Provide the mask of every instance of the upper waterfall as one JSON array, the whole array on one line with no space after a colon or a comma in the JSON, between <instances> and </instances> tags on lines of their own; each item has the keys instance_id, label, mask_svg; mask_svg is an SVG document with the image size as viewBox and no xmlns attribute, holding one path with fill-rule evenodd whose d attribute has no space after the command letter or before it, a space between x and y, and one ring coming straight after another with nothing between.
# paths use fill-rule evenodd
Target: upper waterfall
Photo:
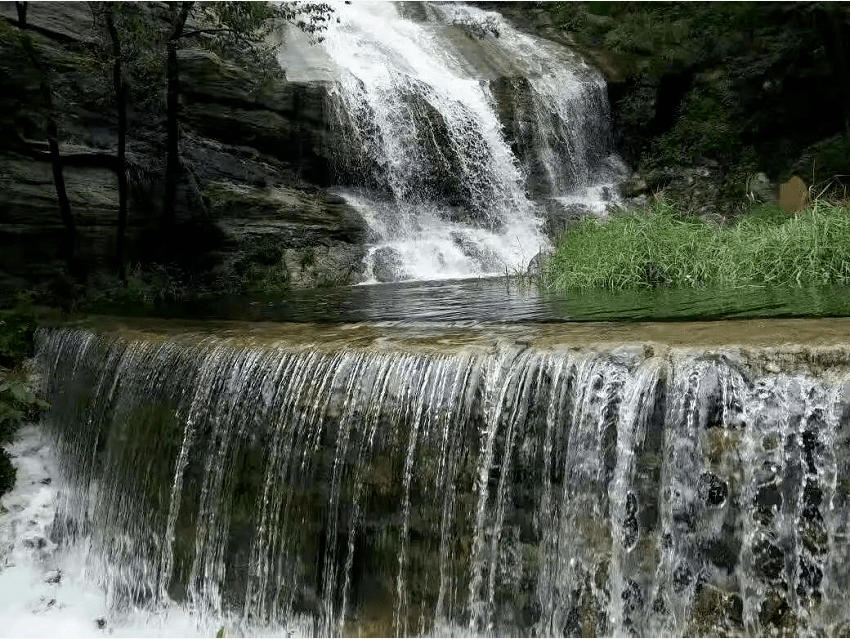
<instances>
[{"instance_id":1,"label":"upper waterfall","mask_svg":"<svg viewBox=\"0 0 850 639\"><path fill-rule=\"evenodd\" d=\"M511 273L524 269L533 256L548 245L543 219L546 209L577 203L599 209L598 185L612 182L609 114L604 81L597 72L563 47L518 31L498 14L459 4L398 5L390 3L358 3L336 6L336 21L329 27L319 50L300 56L306 48L293 32L294 42L280 54L289 78L332 79L327 115L334 130L332 155L343 194L368 221L373 234L366 271L366 281L451 278Z\"/></svg>"}]
</instances>

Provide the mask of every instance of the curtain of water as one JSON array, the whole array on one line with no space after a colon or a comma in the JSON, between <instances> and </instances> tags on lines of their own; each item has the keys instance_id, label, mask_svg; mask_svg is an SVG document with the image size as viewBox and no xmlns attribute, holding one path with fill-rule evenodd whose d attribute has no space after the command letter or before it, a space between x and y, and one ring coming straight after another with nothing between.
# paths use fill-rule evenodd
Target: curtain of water
<instances>
[{"instance_id":1,"label":"curtain of water","mask_svg":"<svg viewBox=\"0 0 850 639\"><path fill-rule=\"evenodd\" d=\"M243 628L277 626L306 617L317 634L466 632L556 635L625 634L843 633L846 629L848 467L846 445L848 371L842 366L817 376L784 359L784 373L768 354L746 360L730 353L559 350L504 345L493 350L318 349L211 336L97 335L81 330L40 331L38 355L52 409L50 417L68 488L53 534L67 546L88 546L88 573L105 588L114 609L182 601L202 616L239 615Z\"/></svg>"},{"instance_id":2,"label":"curtain of water","mask_svg":"<svg viewBox=\"0 0 850 639\"><path fill-rule=\"evenodd\" d=\"M614 179L603 162L612 149L606 89L602 77L565 48L517 31L498 14L455 4L425 5L417 21L403 17L394 3L356 3L338 8L338 22L333 23L321 45L339 70L339 81L332 83L329 110L335 131L333 153L341 182L353 188L345 195L370 223L374 236L366 276L380 280L465 277L523 270L534 255L549 243L540 230L542 222L535 198L572 197L584 202L589 186Z\"/></svg>"}]
</instances>

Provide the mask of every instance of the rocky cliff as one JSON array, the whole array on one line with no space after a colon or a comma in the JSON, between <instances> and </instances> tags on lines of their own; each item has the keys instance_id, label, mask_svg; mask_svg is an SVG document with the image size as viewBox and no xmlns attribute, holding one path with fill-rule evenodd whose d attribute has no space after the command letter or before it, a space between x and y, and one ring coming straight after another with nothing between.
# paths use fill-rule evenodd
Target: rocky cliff
<instances>
[{"instance_id":1,"label":"rocky cliff","mask_svg":"<svg viewBox=\"0 0 850 639\"><path fill-rule=\"evenodd\" d=\"M187 177L179 190L177 221L182 240L179 265L199 276L201 286L225 289L244 285L249 263L276 263L277 284L302 286L353 281L365 236L365 225L357 213L322 189L328 182L327 123L323 112L325 89L321 82L293 82L281 79L257 88L250 70L205 50L188 47L180 51L182 102L182 156ZM118 201L116 168L117 116L93 55L97 40L89 7L83 3L32 3L27 10L28 34L48 73L68 195L77 230L76 254L89 272L113 268ZM13 291L40 286L62 272L61 241L63 227L55 194L46 140L46 115L37 72L20 48L15 4L3 1L0 5L4 34L0 41L0 119L6 133L0 140L0 286L7 299ZM130 184L128 234L130 265L163 260L159 214L165 155L164 105L156 98L130 108L127 148Z\"/></svg>"},{"instance_id":2,"label":"rocky cliff","mask_svg":"<svg viewBox=\"0 0 850 639\"><path fill-rule=\"evenodd\" d=\"M203 293L351 284L363 279L366 243L374 240L365 221L333 188L370 185L377 199L399 197L381 157L367 158L357 136L350 135L333 94L343 71L294 27L286 35L277 59L285 73L268 74L249 63L187 43L179 51L182 182L178 186L175 237L162 237L166 153L165 94L162 73L148 86L131 86L126 167L130 184L126 259L131 270L165 263ZM14 2L0 3L0 83L0 122L9 133L0 142L0 287L6 299L19 290L72 285L63 275L65 227L57 201L47 140L51 117L55 122L72 217L76 228L75 254L81 268L76 280L100 287L98 275L115 271L118 206L117 153L118 125L104 34L97 29L86 4L34 3L29 6L26 29L21 30ZM570 220L554 196L591 183L591 175L612 150L604 81L561 43L529 38L523 46L490 16L483 20L463 13L447 18L432 6L402 2L400 12L411 21L428 24L452 50L450 56L466 79L488 84L501 131L524 183L512 197L535 200L550 217L543 230L554 238ZM418 93L424 85L415 83L401 117L418 118L417 156L429 167L416 167L403 191L439 203L449 221L481 227L493 215L484 189L466 184L468 168L462 161L463 144L449 141L448 123ZM553 70L539 64L573 69L574 97L561 99L565 88L544 84ZM168 12L161 3L143 4L154 33L168 33ZM23 32L32 44L29 53L23 43Z\"/></svg>"}]
</instances>

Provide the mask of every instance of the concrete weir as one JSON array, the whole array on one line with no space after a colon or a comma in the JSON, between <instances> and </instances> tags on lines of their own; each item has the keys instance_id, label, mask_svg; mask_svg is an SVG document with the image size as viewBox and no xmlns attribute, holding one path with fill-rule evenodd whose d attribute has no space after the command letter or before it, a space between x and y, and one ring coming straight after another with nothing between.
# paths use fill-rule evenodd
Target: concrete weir
<instances>
[{"instance_id":1,"label":"concrete weir","mask_svg":"<svg viewBox=\"0 0 850 639\"><path fill-rule=\"evenodd\" d=\"M86 547L86 573L106 590L112 611L176 604L246 632L288 627L315 634L515 634L526 635L839 634L845 631L850 483L846 431L850 412L850 319L633 324L599 323L547 325L205 324L103 320L75 328L41 329L37 358L52 411L48 420L67 487L51 534L61 548Z\"/></svg>"}]
</instances>

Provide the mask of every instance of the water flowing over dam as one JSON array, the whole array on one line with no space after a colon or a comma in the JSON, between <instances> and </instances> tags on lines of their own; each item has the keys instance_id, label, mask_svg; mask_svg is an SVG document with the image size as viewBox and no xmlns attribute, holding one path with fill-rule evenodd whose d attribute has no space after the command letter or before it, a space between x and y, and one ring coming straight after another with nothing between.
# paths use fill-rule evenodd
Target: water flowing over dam
<instances>
[{"instance_id":1,"label":"water flowing over dam","mask_svg":"<svg viewBox=\"0 0 850 639\"><path fill-rule=\"evenodd\" d=\"M169 264L146 273L140 266L100 299L99 278L73 285L93 306L62 296L73 280L56 279L57 299L66 307L105 314L81 316L39 307L33 359L28 340L0 393L32 395L17 438L7 446L18 480L0 506L0 635L225 636L847 636L850 632L850 301L844 278L807 287L767 286L665 288L659 276L643 290L555 292L534 284L546 252L579 217L607 214L627 171L615 152L604 76L573 51L565 19L527 34L498 13L458 3L336 3L320 42L294 26L272 46L285 73L256 105L244 87L219 96L226 84L255 77L223 53L181 44L181 164L192 174L209 165L202 216L221 224L209 266L197 266L223 288L182 289ZM683 110L708 75L727 84L731 75L681 74L669 91L639 75L619 78L617 123L637 118L662 134L667 102ZM33 23L26 34L69 70L90 45ZM126 167L145 175L140 142L130 135ZM726 164L706 157L700 171L726 175ZM652 179L622 193L648 200ZM623 97L627 82L647 94L634 104ZM42 189L53 189L41 150ZM113 129L112 103L97 138ZM612 17L588 12L584 20L614 23ZM80 203L90 191L69 182ZM134 313L155 313L160 319L126 319ZM21 304L42 294L26 290Z\"/></svg>"},{"instance_id":2,"label":"water flowing over dam","mask_svg":"<svg viewBox=\"0 0 850 639\"><path fill-rule=\"evenodd\" d=\"M37 359L51 410L47 426L55 438L66 487L51 536L68 547L84 547L86 577L101 585L114 612L180 602L200 618L225 619L234 629L289 628L305 634L700 635L842 634L848 630L850 470L846 431L850 418L850 349L835 338L847 329L846 320L823 320L824 345L768 346L777 336L753 324L625 326L626 341L611 325L432 327L278 325L245 329L41 329ZM749 330L750 345L723 346L723 339ZM700 345L702 329L714 336Z\"/></svg>"},{"instance_id":3,"label":"water flowing over dam","mask_svg":"<svg viewBox=\"0 0 850 639\"><path fill-rule=\"evenodd\" d=\"M343 195L366 218L372 233L365 276L369 281L426 280L501 274L524 270L531 258L550 243L543 228L546 212L577 205L584 211L603 210L613 196L616 171L606 87L601 74L563 46L518 31L497 13L452 3L358 3L339 7L318 51L309 49L293 30L289 38L295 42L280 54L289 78L331 78L328 109L333 133L332 153Z\"/></svg>"}]
</instances>

